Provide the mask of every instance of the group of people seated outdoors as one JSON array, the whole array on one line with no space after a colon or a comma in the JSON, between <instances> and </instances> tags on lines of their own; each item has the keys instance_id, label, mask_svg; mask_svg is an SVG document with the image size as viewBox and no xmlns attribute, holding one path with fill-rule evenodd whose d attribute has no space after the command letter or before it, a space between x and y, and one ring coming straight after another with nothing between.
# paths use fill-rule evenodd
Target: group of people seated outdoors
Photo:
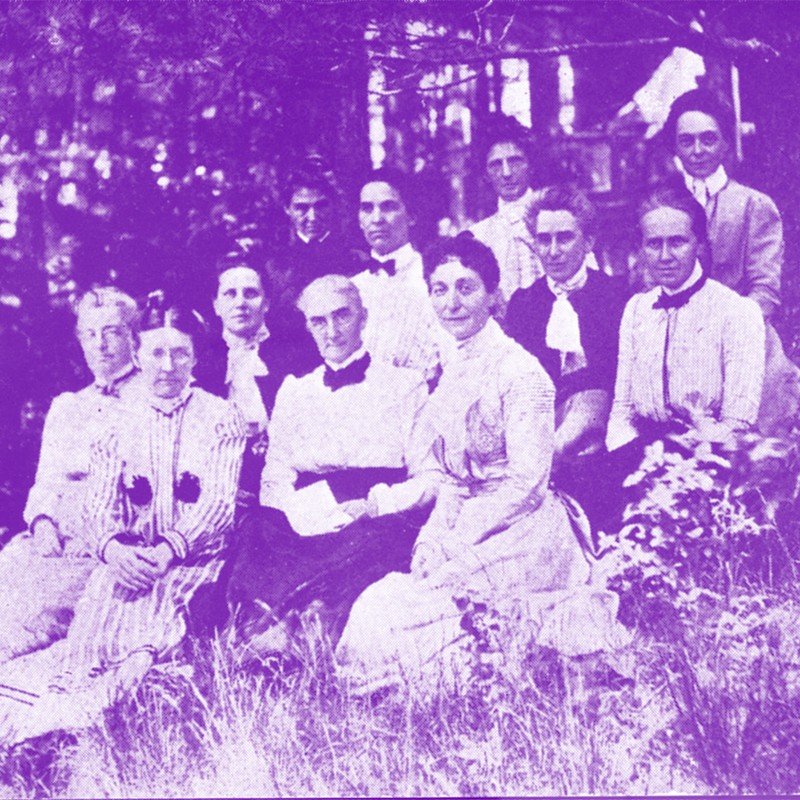
<instances>
[{"instance_id":1,"label":"group of people seated outdoors","mask_svg":"<svg viewBox=\"0 0 800 800\"><path fill-rule=\"evenodd\" d=\"M80 391L57 396L47 416L36 478L25 507L26 528L0 551L0 743L8 744L58 729L88 724L142 680L153 664L182 656L188 637L223 632L239 664L298 656L303 613L316 613L333 649L336 670L357 693L410 684L458 683L472 657L462 618L465 600L480 598L541 645L571 656L615 650L628 640L616 619L617 597L593 578L596 534L618 530L624 505L622 481L639 466L647 444L691 428L732 449L740 432L781 433L793 424L797 410L797 374L771 323L780 301L783 241L780 215L771 199L727 176L733 121L724 103L701 89L676 99L667 126L675 146L676 180L652 188L639 204L640 262L649 284L633 294L625 280L602 272L593 251L598 232L596 211L586 192L569 185L533 189L526 139L512 126L500 127L486 147L485 172L498 197L498 212L455 237L438 239L422 254L413 246L414 198L403 173L381 168L363 180L357 216L370 256L356 257L331 228L333 192L322 176L300 171L290 183L285 205L295 236L284 263L264 269L236 252L221 261L212 305L217 329L178 298L156 291L138 303L113 285L90 289L77 303L77 337L95 381Z\"/></svg>"}]
</instances>

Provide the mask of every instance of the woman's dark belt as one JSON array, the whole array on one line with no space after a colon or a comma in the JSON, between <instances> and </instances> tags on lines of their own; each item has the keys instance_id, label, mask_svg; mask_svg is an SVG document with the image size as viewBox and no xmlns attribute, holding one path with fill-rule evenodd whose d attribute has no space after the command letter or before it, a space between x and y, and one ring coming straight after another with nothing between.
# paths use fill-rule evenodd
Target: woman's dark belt
<instances>
[{"instance_id":1,"label":"woman's dark belt","mask_svg":"<svg viewBox=\"0 0 800 800\"><path fill-rule=\"evenodd\" d=\"M347 468L324 473L310 472L300 472L295 482L295 489L299 490L321 480L327 481L336 501L340 503L349 500L365 498L372 486L381 483L385 483L390 485L404 481L408 476L406 468L402 467L398 468L371 467L369 468Z\"/></svg>"}]
</instances>

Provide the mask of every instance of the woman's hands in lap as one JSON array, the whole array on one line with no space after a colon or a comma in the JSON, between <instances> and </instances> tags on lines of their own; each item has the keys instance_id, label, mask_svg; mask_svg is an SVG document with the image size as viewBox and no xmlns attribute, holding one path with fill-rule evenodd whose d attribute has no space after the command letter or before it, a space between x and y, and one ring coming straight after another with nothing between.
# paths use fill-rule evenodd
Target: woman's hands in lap
<instances>
[{"instance_id":1,"label":"woman's hands in lap","mask_svg":"<svg viewBox=\"0 0 800 800\"><path fill-rule=\"evenodd\" d=\"M116 540L112 540L107 546L105 552L105 559L116 575L117 583L124 588L137 592L149 591L155 581L166 573L174 558L173 553L169 545L163 542L154 547L149 547L134 545L126 545Z\"/></svg>"}]
</instances>

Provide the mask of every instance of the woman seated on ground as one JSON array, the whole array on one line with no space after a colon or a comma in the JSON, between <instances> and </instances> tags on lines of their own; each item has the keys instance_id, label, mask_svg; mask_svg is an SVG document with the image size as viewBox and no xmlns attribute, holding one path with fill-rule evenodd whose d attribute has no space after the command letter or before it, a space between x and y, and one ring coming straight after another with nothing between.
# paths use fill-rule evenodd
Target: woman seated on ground
<instances>
[{"instance_id":1,"label":"woman seated on ground","mask_svg":"<svg viewBox=\"0 0 800 800\"><path fill-rule=\"evenodd\" d=\"M656 186L639 206L643 258L656 287L629 299L621 322L618 366L613 403L608 426L607 443L619 481L639 467L647 444L693 429L712 441L718 441L731 448L737 444L735 433L751 430L757 423L765 375L765 324L755 299L743 297L708 275L706 218L702 208L684 187Z\"/></svg>"},{"instance_id":2,"label":"woman seated on ground","mask_svg":"<svg viewBox=\"0 0 800 800\"><path fill-rule=\"evenodd\" d=\"M79 602L66 638L44 650L12 660L3 668L0 680L5 686L0 713L3 719L0 742L8 744L53 730L86 726L126 691L138 683L154 662L170 657L185 636L185 607L197 587L216 577L226 536L233 522L236 488L246 434L238 412L226 402L190 385L202 324L193 314L155 300L145 311L136 357L142 373L143 392L93 444L86 518L101 565L93 573Z\"/></svg>"},{"instance_id":3,"label":"woman seated on ground","mask_svg":"<svg viewBox=\"0 0 800 800\"><path fill-rule=\"evenodd\" d=\"M136 388L136 369L132 362L133 336L139 314L134 299L114 288L104 287L87 292L78 303L76 335L95 381L77 392L65 392L54 398L45 422L35 481L28 495L24 516L28 530L12 539L0 553L0 663L42 647L64 636L75 606L97 561L91 542L87 541L82 511L87 488L92 437L121 404L129 400Z\"/></svg>"},{"instance_id":4,"label":"woman seated on ground","mask_svg":"<svg viewBox=\"0 0 800 800\"><path fill-rule=\"evenodd\" d=\"M554 445L554 387L538 360L503 333L493 316L500 274L492 250L466 234L439 243L425 258L425 273L433 305L443 327L455 338L455 346L425 413L433 442L426 469L409 481L383 491L382 505L398 510L434 490L437 503L416 542L410 573L394 572L367 588L353 606L336 652L341 672L363 691L422 678L448 681L467 670L469 636L461 625L466 601L484 601L501 615L519 616L538 641L569 653L594 652L610 644L617 599L606 592L583 589L576 605L576 589L587 584L591 570L574 531L583 516L577 507L548 489ZM564 625L568 614L574 615L568 627Z\"/></svg>"},{"instance_id":5,"label":"woman seated on ground","mask_svg":"<svg viewBox=\"0 0 800 800\"><path fill-rule=\"evenodd\" d=\"M733 109L717 95L705 89L696 89L679 96L672 105L664 131L675 147L675 164L687 189L704 209L707 220L707 257L705 266L709 277L757 303L764 317L766 346L764 388L757 419L759 432L768 436L784 436L790 433L797 420L800 403L800 371L786 355L774 325L779 316L784 249L783 225L780 212L769 196L730 177L727 171L731 166L736 123Z\"/></svg>"},{"instance_id":6,"label":"woman seated on ground","mask_svg":"<svg viewBox=\"0 0 800 800\"><path fill-rule=\"evenodd\" d=\"M319 277L303 290L298 302L324 364L305 376L288 376L279 390L269 428L269 445L261 485L261 508L254 509L244 520L237 535L237 552L231 560L227 594L230 607L234 609L244 656L262 656L271 651L286 651L297 616L311 605L324 609L325 632L335 644L353 600L371 583L392 570L408 568L413 544L426 515L424 509L396 514L381 508L375 495L408 477L411 454L421 448L412 445L420 412L428 396L422 373L373 359L361 341L367 315L354 282L342 275Z\"/></svg>"}]
</instances>

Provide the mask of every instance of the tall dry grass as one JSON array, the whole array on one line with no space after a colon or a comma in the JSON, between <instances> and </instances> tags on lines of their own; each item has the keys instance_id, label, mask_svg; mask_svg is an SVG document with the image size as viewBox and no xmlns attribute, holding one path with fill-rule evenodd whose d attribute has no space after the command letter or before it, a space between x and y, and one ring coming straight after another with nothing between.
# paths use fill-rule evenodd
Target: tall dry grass
<instances>
[{"instance_id":1,"label":"tall dry grass","mask_svg":"<svg viewBox=\"0 0 800 800\"><path fill-rule=\"evenodd\" d=\"M458 796L695 793L709 790L697 777L689 751L682 753L663 738L676 709L667 684L648 677L641 662L635 685L615 686L607 667L597 659L566 660L549 651L528 649L523 663L505 663L491 672L474 670L456 690L405 688L369 698L354 695L334 675L327 656L311 670L269 674L235 667L224 642L219 640L194 652L194 669L168 664L153 670L134 698L109 712L103 726L78 733L74 741L38 742L35 747L55 746L48 770L31 763L12 777L12 796L119 797L414 796Z\"/></svg>"},{"instance_id":2,"label":"tall dry grass","mask_svg":"<svg viewBox=\"0 0 800 800\"><path fill-rule=\"evenodd\" d=\"M640 494L627 510L627 525L612 540L609 585L621 595L623 620L637 631L633 644L610 663L598 657L569 659L533 646L531 632L500 618L484 600L465 599L463 631L473 664L457 688L408 686L364 698L336 678L331 651L314 616L301 620L298 656L256 671L235 663L229 641L200 643L180 661L153 669L134 697L107 714L103 725L71 736L59 735L15 749L0 765L7 796L123 797L623 795L674 794L791 794L800 791L800 602L796 582L800 550L800 439L789 446L759 441L729 464L706 445L651 452L634 479Z\"/></svg>"}]
</instances>

